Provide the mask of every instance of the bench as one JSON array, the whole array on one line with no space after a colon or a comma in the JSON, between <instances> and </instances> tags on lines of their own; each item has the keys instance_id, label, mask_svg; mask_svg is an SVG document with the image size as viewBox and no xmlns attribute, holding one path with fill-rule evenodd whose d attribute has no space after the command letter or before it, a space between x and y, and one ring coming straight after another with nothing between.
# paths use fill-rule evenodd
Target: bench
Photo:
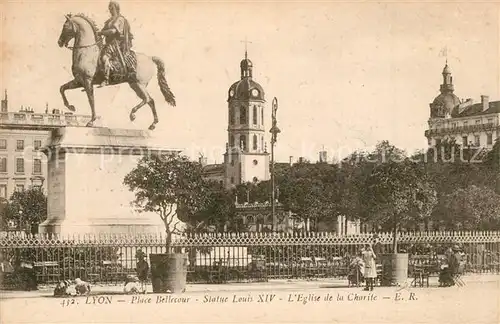
<instances>
[{"instance_id":1,"label":"bench","mask_svg":"<svg viewBox=\"0 0 500 324\"><path fill-rule=\"evenodd\" d=\"M34 266L36 274L36 279L37 283L54 283L60 281L61 274L60 273L60 269L59 262L55 261L45 261L41 262L34 262L33 266Z\"/></svg>"}]
</instances>

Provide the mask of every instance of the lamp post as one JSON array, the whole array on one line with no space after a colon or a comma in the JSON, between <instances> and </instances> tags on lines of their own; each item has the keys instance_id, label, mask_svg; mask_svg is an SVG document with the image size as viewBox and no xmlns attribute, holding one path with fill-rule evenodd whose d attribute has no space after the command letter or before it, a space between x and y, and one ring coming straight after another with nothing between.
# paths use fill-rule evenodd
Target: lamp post
<instances>
[{"instance_id":1,"label":"lamp post","mask_svg":"<svg viewBox=\"0 0 500 324\"><path fill-rule=\"evenodd\" d=\"M275 186L274 163L274 147L277 140L277 135L281 132L277 125L276 113L278 108L278 101L276 97L274 97L272 103L272 127L269 132L272 134L271 139L271 177L272 195L272 199L271 203L272 207L272 216L273 226L272 228L273 232L276 231L277 225L276 213L275 192Z\"/></svg>"},{"instance_id":2,"label":"lamp post","mask_svg":"<svg viewBox=\"0 0 500 324\"><path fill-rule=\"evenodd\" d=\"M18 226L19 231L22 232L23 226L23 221L24 223L23 216L23 211L22 207L21 207L18 212L19 215Z\"/></svg>"}]
</instances>

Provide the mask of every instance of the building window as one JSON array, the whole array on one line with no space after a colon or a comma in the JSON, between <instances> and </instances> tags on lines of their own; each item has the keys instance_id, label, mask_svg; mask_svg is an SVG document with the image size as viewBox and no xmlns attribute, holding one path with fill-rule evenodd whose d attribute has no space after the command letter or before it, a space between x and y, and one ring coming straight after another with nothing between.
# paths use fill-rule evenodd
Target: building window
<instances>
[{"instance_id":1,"label":"building window","mask_svg":"<svg viewBox=\"0 0 500 324\"><path fill-rule=\"evenodd\" d=\"M0 184L0 197L6 199L7 199L7 185L5 184Z\"/></svg>"},{"instance_id":2,"label":"building window","mask_svg":"<svg viewBox=\"0 0 500 324\"><path fill-rule=\"evenodd\" d=\"M261 136L261 150L264 150L264 138L265 137Z\"/></svg>"},{"instance_id":3,"label":"building window","mask_svg":"<svg viewBox=\"0 0 500 324\"><path fill-rule=\"evenodd\" d=\"M253 150L257 150L258 148L258 142L257 135L253 135Z\"/></svg>"},{"instance_id":4,"label":"building window","mask_svg":"<svg viewBox=\"0 0 500 324\"><path fill-rule=\"evenodd\" d=\"M229 121L230 125L234 125L235 123L235 111L233 107L232 106L229 110Z\"/></svg>"},{"instance_id":5,"label":"building window","mask_svg":"<svg viewBox=\"0 0 500 324\"><path fill-rule=\"evenodd\" d=\"M467 146L468 144L468 136L463 136L462 139L462 144L463 146Z\"/></svg>"},{"instance_id":6,"label":"building window","mask_svg":"<svg viewBox=\"0 0 500 324\"><path fill-rule=\"evenodd\" d=\"M487 124L493 124L493 119L492 118L488 118L487 122L489 123Z\"/></svg>"},{"instance_id":7,"label":"building window","mask_svg":"<svg viewBox=\"0 0 500 324\"><path fill-rule=\"evenodd\" d=\"M475 146L480 146L480 137L479 135L475 135L474 138L474 142Z\"/></svg>"},{"instance_id":8,"label":"building window","mask_svg":"<svg viewBox=\"0 0 500 324\"><path fill-rule=\"evenodd\" d=\"M230 180L231 184L234 184L234 177L231 177Z\"/></svg>"},{"instance_id":9,"label":"building window","mask_svg":"<svg viewBox=\"0 0 500 324\"><path fill-rule=\"evenodd\" d=\"M487 145L492 145L493 143L493 137L491 133L490 133L488 134L487 135Z\"/></svg>"},{"instance_id":10,"label":"building window","mask_svg":"<svg viewBox=\"0 0 500 324\"><path fill-rule=\"evenodd\" d=\"M7 149L7 140L5 139L0 139L0 149Z\"/></svg>"},{"instance_id":11,"label":"building window","mask_svg":"<svg viewBox=\"0 0 500 324\"><path fill-rule=\"evenodd\" d=\"M436 146L440 145L441 143L441 139L436 139L435 142Z\"/></svg>"},{"instance_id":12,"label":"building window","mask_svg":"<svg viewBox=\"0 0 500 324\"><path fill-rule=\"evenodd\" d=\"M15 190L19 192L24 191L24 184L16 184L15 189Z\"/></svg>"},{"instance_id":13,"label":"building window","mask_svg":"<svg viewBox=\"0 0 500 324\"><path fill-rule=\"evenodd\" d=\"M457 123L455 122L452 123L452 128L456 128L457 127Z\"/></svg>"},{"instance_id":14,"label":"building window","mask_svg":"<svg viewBox=\"0 0 500 324\"><path fill-rule=\"evenodd\" d=\"M432 141L429 137L428 139L428 146L431 146L432 142Z\"/></svg>"},{"instance_id":15,"label":"building window","mask_svg":"<svg viewBox=\"0 0 500 324\"><path fill-rule=\"evenodd\" d=\"M464 121L464 126L468 126L468 121Z\"/></svg>"},{"instance_id":16,"label":"building window","mask_svg":"<svg viewBox=\"0 0 500 324\"><path fill-rule=\"evenodd\" d=\"M24 140L17 140L16 145L16 149L19 150L24 150Z\"/></svg>"},{"instance_id":17,"label":"building window","mask_svg":"<svg viewBox=\"0 0 500 324\"><path fill-rule=\"evenodd\" d=\"M34 148L35 150L39 150L41 147L41 140L34 140Z\"/></svg>"},{"instance_id":18,"label":"building window","mask_svg":"<svg viewBox=\"0 0 500 324\"><path fill-rule=\"evenodd\" d=\"M253 164L256 165L258 165L258 160L254 159L256 160L253 160Z\"/></svg>"},{"instance_id":19,"label":"building window","mask_svg":"<svg viewBox=\"0 0 500 324\"><path fill-rule=\"evenodd\" d=\"M16 172L19 173L24 173L24 159L22 158L17 158L16 161Z\"/></svg>"},{"instance_id":20,"label":"building window","mask_svg":"<svg viewBox=\"0 0 500 324\"><path fill-rule=\"evenodd\" d=\"M476 120L475 124L476 122L476 125L481 124L481 120Z\"/></svg>"},{"instance_id":21,"label":"building window","mask_svg":"<svg viewBox=\"0 0 500 324\"><path fill-rule=\"evenodd\" d=\"M254 126L255 125L257 125L258 121L257 108L254 104L253 109L253 113L252 111L253 115L252 118Z\"/></svg>"},{"instance_id":22,"label":"building window","mask_svg":"<svg viewBox=\"0 0 500 324\"><path fill-rule=\"evenodd\" d=\"M247 122L247 117L246 108L243 106L241 106L240 111L240 124L246 124Z\"/></svg>"},{"instance_id":23,"label":"building window","mask_svg":"<svg viewBox=\"0 0 500 324\"><path fill-rule=\"evenodd\" d=\"M234 135L231 135L230 138L230 148L233 148L235 144L235 140Z\"/></svg>"},{"instance_id":24,"label":"building window","mask_svg":"<svg viewBox=\"0 0 500 324\"><path fill-rule=\"evenodd\" d=\"M0 157L0 172L6 173L7 171L7 158L5 157Z\"/></svg>"},{"instance_id":25,"label":"building window","mask_svg":"<svg viewBox=\"0 0 500 324\"><path fill-rule=\"evenodd\" d=\"M264 125L264 108L261 108L261 125Z\"/></svg>"},{"instance_id":26,"label":"building window","mask_svg":"<svg viewBox=\"0 0 500 324\"><path fill-rule=\"evenodd\" d=\"M240 138L240 148L245 151L246 151L247 147L247 140L245 135L241 135Z\"/></svg>"},{"instance_id":27,"label":"building window","mask_svg":"<svg viewBox=\"0 0 500 324\"><path fill-rule=\"evenodd\" d=\"M41 159L34 159L33 164L33 173L36 174L41 174L42 172L42 164Z\"/></svg>"}]
</instances>

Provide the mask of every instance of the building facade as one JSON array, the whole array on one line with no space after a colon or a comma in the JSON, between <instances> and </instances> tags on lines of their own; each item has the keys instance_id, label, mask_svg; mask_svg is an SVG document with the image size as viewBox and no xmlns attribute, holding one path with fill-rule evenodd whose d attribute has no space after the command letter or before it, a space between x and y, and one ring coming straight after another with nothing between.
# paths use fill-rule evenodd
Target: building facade
<instances>
[{"instance_id":1,"label":"building facade","mask_svg":"<svg viewBox=\"0 0 500 324\"><path fill-rule=\"evenodd\" d=\"M273 230L273 222L271 210L272 206L267 200L266 202L244 203L235 203L238 218L245 229L250 232L269 232ZM278 202L276 204L276 211L277 223L275 231L289 233L300 231L309 231L309 222L305 222L289 211L285 211L284 206Z\"/></svg>"},{"instance_id":2,"label":"building facade","mask_svg":"<svg viewBox=\"0 0 500 324\"><path fill-rule=\"evenodd\" d=\"M446 64L443 70L442 75L443 81L440 88L440 93L430 105L430 117L428 121L429 129L425 131L425 135L428 140L428 145L431 147L436 145L445 140L453 140L457 143L465 147L479 147L489 149L493 146L495 142L500 136L500 101L490 101L488 96L482 94L480 103L475 103L472 99L460 100L454 92L454 88L453 79L450 67Z\"/></svg>"},{"instance_id":3,"label":"building facade","mask_svg":"<svg viewBox=\"0 0 500 324\"><path fill-rule=\"evenodd\" d=\"M57 128L67 126L83 126L90 120L90 116L81 116L70 114L62 114L57 110L53 110L49 113L47 106L45 113L38 113L30 108L22 108L18 111L13 112L9 111L7 92L1 102L0 121L0 198L9 199L14 191L19 190L23 190L35 186L45 188L47 176L47 162L46 157L40 150L44 145L50 135L51 130Z\"/></svg>"}]
</instances>

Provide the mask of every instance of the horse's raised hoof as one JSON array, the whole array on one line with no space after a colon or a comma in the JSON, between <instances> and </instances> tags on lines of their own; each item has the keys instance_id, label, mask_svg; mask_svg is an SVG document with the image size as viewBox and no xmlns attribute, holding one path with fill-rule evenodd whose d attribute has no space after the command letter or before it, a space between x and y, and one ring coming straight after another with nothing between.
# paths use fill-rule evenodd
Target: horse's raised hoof
<instances>
[{"instance_id":1,"label":"horse's raised hoof","mask_svg":"<svg viewBox=\"0 0 500 324\"><path fill-rule=\"evenodd\" d=\"M67 107L70 111L75 112L76 110L74 106L75 105L70 105Z\"/></svg>"},{"instance_id":2,"label":"horse's raised hoof","mask_svg":"<svg viewBox=\"0 0 500 324\"><path fill-rule=\"evenodd\" d=\"M153 130L155 129L155 124L151 124L148 129L152 131Z\"/></svg>"},{"instance_id":3,"label":"horse's raised hoof","mask_svg":"<svg viewBox=\"0 0 500 324\"><path fill-rule=\"evenodd\" d=\"M130 117L130 121L134 121L136 118L135 114L133 113L131 113L129 117Z\"/></svg>"}]
</instances>

